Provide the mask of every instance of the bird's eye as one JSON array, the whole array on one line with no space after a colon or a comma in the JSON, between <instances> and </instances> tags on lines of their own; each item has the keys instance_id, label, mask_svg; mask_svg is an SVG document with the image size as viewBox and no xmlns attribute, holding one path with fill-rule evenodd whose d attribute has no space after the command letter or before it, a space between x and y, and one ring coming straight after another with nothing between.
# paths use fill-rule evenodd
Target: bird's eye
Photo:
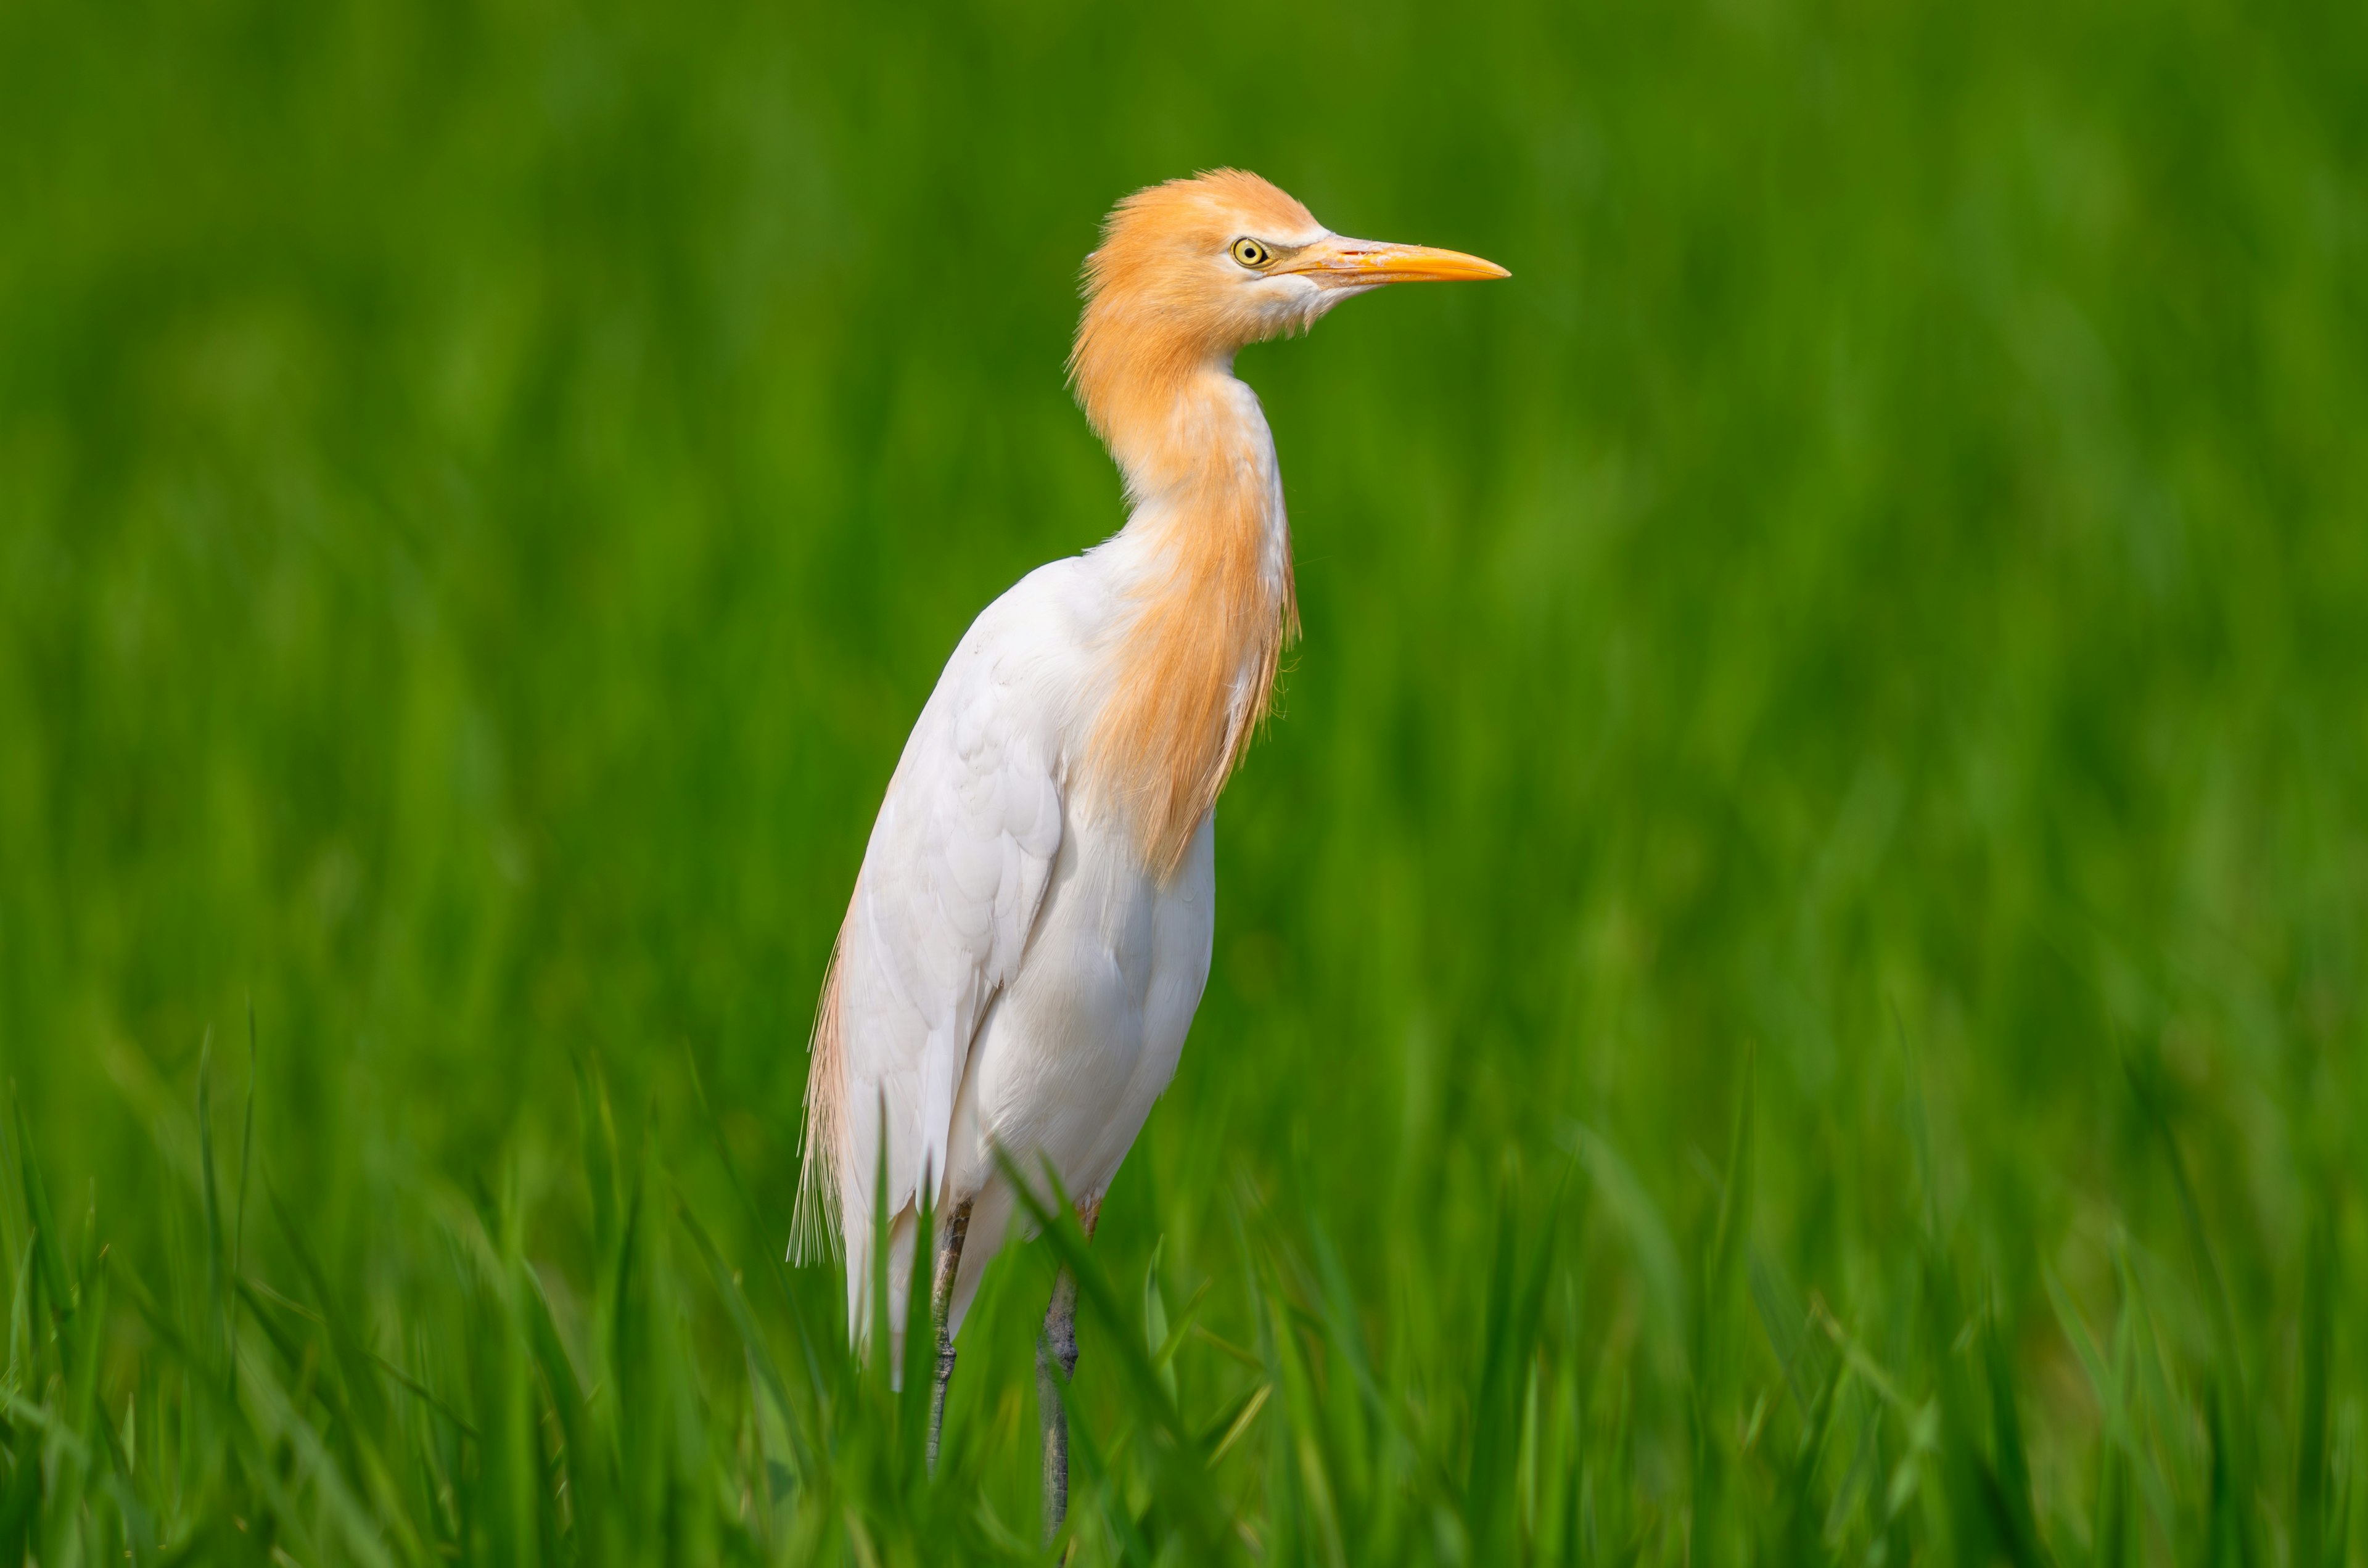
<instances>
[{"instance_id":1,"label":"bird's eye","mask_svg":"<svg viewBox=\"0 0 2368 1568\"><path fill-rule=\"evenodd\" d=\"M1235 261L1246 267L1255 269L1263 267L1273 259L1273 252L1258 240L1244 237L1234 242L1230 253Z\"/></svg>"}]
</instances>

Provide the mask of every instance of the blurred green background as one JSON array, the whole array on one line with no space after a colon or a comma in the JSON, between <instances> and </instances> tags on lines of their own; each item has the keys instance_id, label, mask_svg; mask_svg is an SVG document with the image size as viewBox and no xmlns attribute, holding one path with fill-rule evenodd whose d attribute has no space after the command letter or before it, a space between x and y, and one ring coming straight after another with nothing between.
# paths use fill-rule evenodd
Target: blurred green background
<instances>
[{"instance_id":1,"label":"blurred green background","mask_svg":"<svg viewBox=\"0 0 2368 1568\"><path fill-rule=\"evenodd\" d=\"M1510 284L1383 294L1241 360L1278 434L1306 625L1276 725L1223 802L1216 968L1180 1073L1113 1190L1093 1256L1119 1311L1087 1309L1076 1561L2358 1562L2368 1311L2368 9L2331 0L1888 6L1786 1L863 6L8 1L0 6L0 1058L18 1100L0 1211L13 1287L0 1559L1025 1562L1036 1539L1032 1338L1053 1260L1042 1242L1006 1256L966 1333L940 1482L919 1476L906 1404L846 1359L830 1272L783 1269L813 995L879 797L907 728L970 617L1028 569L1117 527L1119 486L1061 383L1078 263L1118 195L1198 167L1255 167L1344 233L1456 245L1509 265Z\"/></svg>"}]
</instances>

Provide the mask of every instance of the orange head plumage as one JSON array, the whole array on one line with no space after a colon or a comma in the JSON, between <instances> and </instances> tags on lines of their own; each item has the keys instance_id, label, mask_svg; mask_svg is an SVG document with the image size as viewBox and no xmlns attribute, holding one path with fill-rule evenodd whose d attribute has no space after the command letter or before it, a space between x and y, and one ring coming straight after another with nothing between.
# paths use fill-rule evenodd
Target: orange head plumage
<instances>
[{"instance_id":1,"label":"orange head plumage","mask_svg":"<svg viewBox=\"0 0 2368 1568\"><path fill-rule=\"evenodd\" d=\"M1139 449L1172 406L1178 389L1205 366L1227 365L1239 347L1304 329L1342 300L1393 282L1504 278L1507 269L1477 257L1448 250L1344 238L1328 231L1295 199L1254 173L1222 169L1144 188L1121 200L1105 222L1100 245L1086 259L1085 305L1069 362L1069 376L1088 419L1134 480L1148 453Z\"/></svg>"},{"instance_id":2,"label":"orange head plumage","mask_svg":"<svg viewBox=\"0 0 2368 1568\"><path fill-rule=\"evenodd\" d=\"M1304 328L1342 300L1391 282L1505 278L1505 268L1463 253L1342 238L1324 228L1301 203L1255 174L1224 169L1141 190L1118 204L1085 268L1085 306L1068 368L1080 404L1121 466L1136 509L1126 531L1143 563L1132 588L1138 602L1118 642L1086 776L1133 822L1146 862L1164 878L1174 870L1270 703L1281 650L1297 627L1288 536L1269 435L1254 398L1228 372L1240 347Z\"/></svg>"}]
</instances>

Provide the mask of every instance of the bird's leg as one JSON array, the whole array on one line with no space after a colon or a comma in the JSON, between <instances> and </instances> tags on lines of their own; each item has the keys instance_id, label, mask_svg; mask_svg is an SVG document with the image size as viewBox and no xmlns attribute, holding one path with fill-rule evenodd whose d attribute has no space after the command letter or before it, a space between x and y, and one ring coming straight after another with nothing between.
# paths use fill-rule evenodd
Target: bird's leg
<instances>
[{"instance_id":1,"label":"bird's leg","mask_svg":"<svg viewBox=\"0 0 2368 1568\"><path fill-rule=\"evenodd\" d=\"M1065 1519L1068 1471L1068 1434L1063 1391L1075 1368L1077 1353L1074 1322L1076 1290L1074 1276L1064 1265L1058 1272L1036 1355L1042 1434L1042 1472L1044 1537L1048 1543L1058 1535Z\"/></svg>"},{"instance_id":2,"label":"bird's leg","mask_svg":"<svg viewBox=\"0 0 2368 1568\"><path fill-rule=\"evenodd\" d=\"M935 1368L927 1444L927 1463L932 1474L938 1464L947 1391L956 1359L951 1329L951 1309L973 1200L966 1197L955 1205L939 1244L931 1293L931 1315L935 1335Z\"/></svg>"},{"instance_id":3,"label":"bird's leg","mask_svg":"<svg viewBox=\"0 0 2368 1568\"><path fill-rule=\"evenodd\" d=\"M1074 1324L1078 1286L1071 1270L1063 1265L1057 1275L1038 1348L1037 1364L1042 1448L1043 1529L1048 1543L1057 1536L1065 1519L1068 1484L1068 1432L1064 1393L1074 1372L1078 1352ZM1099 1217L1099 1196L1093 1197L1078 1210L1086 1238L1090 1239Z\"/></svg>"}]
</instances>

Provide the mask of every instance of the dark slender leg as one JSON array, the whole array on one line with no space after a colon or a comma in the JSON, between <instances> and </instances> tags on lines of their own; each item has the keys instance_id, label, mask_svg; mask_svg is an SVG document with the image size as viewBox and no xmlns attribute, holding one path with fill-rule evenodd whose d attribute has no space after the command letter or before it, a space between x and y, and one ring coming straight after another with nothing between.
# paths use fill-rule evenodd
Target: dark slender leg
<instances>
[{"instance_id":1,"label":"dark slender leg","mask_svg":"<svg viewBox=\"0 0 2368 1568\"><path fill-rule=\"evenodd\" d=\"M1066 1517L1068 1462L1067 1426L1062 1391L1074 1372L1077 1353L1074 1319L1077 1286L1072 1274L1064 1266L1057 1276L1036 1355L1042 1437L1042 1465L1044 1535L1048 1542L1057 1535Z\"/></svg>"},{"instance_id":2,"label":"dark slender leg","mask_svg":"<svg viewBox=\"0 0 2368 1568\"><path fill-rule=\"evenodd\" d=\"M939 1245L931 1293L931 1315L935 1335L936 1361L927 1447L927 1462L931 1474L937 1467L948 1387L956 1359L950 1326L951 1308L973 1200L965 1198L955 1206Z\"/></svg>"},{"instance_id":3,"label":"dark slender leg","mask_svg":"<svg viewBox=\"0 0 2368 1568\"><path fill-rule=\"evenodd\" d=\"M1068 1431L1064 1392L1074 1373L1078 1352L1074 1324L1078 1287L1071 1271L1064 1266L1058 1272L1038 1347L1037 1366L1042 1446L1043 1535L1048 1543L1058 1534L1065 1519L1068 1484ZM1098 1221L1099 1199L1097 1195L1079 1209L1081 1226L1089 1240Z\"/></svg>"}]
</instances>

